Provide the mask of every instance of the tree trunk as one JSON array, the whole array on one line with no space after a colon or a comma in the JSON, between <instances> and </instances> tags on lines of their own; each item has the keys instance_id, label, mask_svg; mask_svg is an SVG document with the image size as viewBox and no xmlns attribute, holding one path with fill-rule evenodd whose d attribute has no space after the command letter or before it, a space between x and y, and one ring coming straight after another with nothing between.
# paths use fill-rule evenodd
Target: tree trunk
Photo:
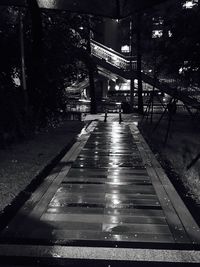
<instances>
[{"instance_id":1,"label":"tree trunk","mask_svg":"<svg viewBox=\"0 0 200 267\"><path fill-rule=\"evenodd\" d=\"M46 84L44 68L43 63L43 48L42 39L43 35L42 30L42 19L40 10L38 4L36 0L29 0L29 7L31 19L32 44L31 63L30 70L31 68L30 77L30 87L32 91L31 93L32 99L29 100L32 102L33 109L33 113L34 119L33 117L34 125L32 126L37 126L41 124L45 125L46 121L46 112L44 102L45 104L45 98L47 93L46 90Z\"/></svg>"}]
</instances>

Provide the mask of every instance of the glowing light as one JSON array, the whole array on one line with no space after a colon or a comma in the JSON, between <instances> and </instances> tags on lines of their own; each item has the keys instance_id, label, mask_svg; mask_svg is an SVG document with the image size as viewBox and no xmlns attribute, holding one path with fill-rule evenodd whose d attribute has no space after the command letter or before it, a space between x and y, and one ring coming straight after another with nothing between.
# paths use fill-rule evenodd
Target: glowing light
<instances>
[{"instance_id":1,"label":"glowing light","mask_svg":"<svg viewBox=\"0 0 200 267\"><path fill-rule=\"evenodd\" d=\"M194 1L196 0L190 0L186 1L183 5L183 8L187 9L191 9L192 8L198 4L198 0Z\"/></svg>"},{"instance_id":2,"label":"glowing light","mask_svg":"<svg viewBox=\"0 0 200 267\"><path fill-rule=\"evenodd\" d=\"M21 82L19 78L18 77L14 77L13 80L16 86L20 86L21 84Z\"/></svg>"},{"instance_id":3,"label":"glowing light","mask_svg":"<svg viewBox=\"0 0 200 267\"><path fill-rule=\"evenodd\" d=\"M172 33L169 29L168 34L169 35L167 36L172 37Z\"/></svg>"},{"instance_id":4,"label":"glowing light","mask_svg":"<svg viewBox=\"0 0 200 267\"><path fill-rule=\"evenodd\" d=\"M161 30L153 30L152 33L152 38L161 38L163 34L163 31Z\"/></svg>"},{"instance_id":5,"label":"glowing light","mask_svg":"<svg viewBox=\"0 0 200 267\"><path fill-rule=\"evenodd\" d=\"M183 69L182 66L179 70L179 74L183 73Z\"/></svg>"},{"instance_id":6,"label":"glowing light","mask_svg":"<svg viewBox=\"0 0 200 267\"><path fill-rule=\"evenodd\" d=\"M122 45L124 46L121 46L121 52L124 53L130 53L130 46L126 45Z\"/></svg>"},{"instance_id":7,"label":"glowing light","mask_svg":"<svg viewBox=\"0 0 200 267\"><path fill-rule=\"evenodd\" d=\"M118 91L119 89L119 85L115 85L115 90Z\"/></svg>"}]
</instances>

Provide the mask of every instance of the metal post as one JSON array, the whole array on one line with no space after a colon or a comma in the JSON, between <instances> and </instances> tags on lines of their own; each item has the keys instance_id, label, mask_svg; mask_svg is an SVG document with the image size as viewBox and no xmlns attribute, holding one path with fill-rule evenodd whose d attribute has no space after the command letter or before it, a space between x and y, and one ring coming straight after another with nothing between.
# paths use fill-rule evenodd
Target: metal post
<instances>
[{"instance_id":1,"label":"metal post","mask_svg":"<svg viewBox=\"0 0 200 267\"><path fill-rule=\"evenodd\" d=\"M133 110L134 104L134 79L133 74L134 68L132 63L133 53L133 17L131 17L130 24L130 57L131 55L130 64L130 77L131 75L130 84L130 102L131 110Z\"/></svg>"},{"instance_id":2,"label":"metal post","mask_svg":"<svg viewBox=\"0 0 200 267\"><path fill-rule=\"evenodd\" d=\"M107 122L107 109L105 112L104 122Z\"/></svg>"},{"instance_id":3,"label":"metal post","mask_svg":"<svg viewBox=\"0 0 200 267\"><path fill-rule=\"evenodd\" d=\"M142 63L141 46L141 15L139 12L137 15L137 30L136 34L137 38L137 70L138 88L138 110L139 114L143 114L144 110L143 109L143 99L142 92L143 94L142 79Z\"/></svg>"},{"instance_id":4,"label":"metal post","mask_svg":"<svg viewBox=\"0 0 200 267\"><path fill-rule=\"evenodd\" d=\"M120 104L119 113L119 124L121 124L122 120L122 114L121 110L121 106Z\"/></svg>"}]
</instances>

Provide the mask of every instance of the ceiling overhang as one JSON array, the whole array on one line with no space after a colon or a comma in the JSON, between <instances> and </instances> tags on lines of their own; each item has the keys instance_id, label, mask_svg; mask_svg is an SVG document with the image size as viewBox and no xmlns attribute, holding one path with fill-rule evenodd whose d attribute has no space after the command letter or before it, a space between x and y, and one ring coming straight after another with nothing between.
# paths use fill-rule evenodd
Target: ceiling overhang
<instances>
[{"instance_id":1,"label":"ceiling overhang","mask_svg":"<svg viewBox=\"0 0 200 267\"><path fill-rule=\"evenodd\" d=\"M80 13L96 15L113 18L121 18L126 17L136 12L144 10L158 4L168 1L169 0L110 0L35 0L38 4L39 8L46 9L63 10ZM1 0L0 5L12 6L27 7L29 2L34 0Z\"/></svg>"}]
</instances>

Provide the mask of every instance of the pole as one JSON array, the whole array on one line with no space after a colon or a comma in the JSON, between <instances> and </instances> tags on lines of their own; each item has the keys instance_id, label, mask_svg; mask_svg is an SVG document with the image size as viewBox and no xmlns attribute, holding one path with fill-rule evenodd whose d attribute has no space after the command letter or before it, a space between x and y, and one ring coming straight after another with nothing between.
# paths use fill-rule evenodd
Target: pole
<instances>
[{"instance_id":1,"label":"pole","mask_svg":"<svg viewBox=\"0 0 200 267\"><path fill-rule=\"evenodd\" d=\"M138 88L138 112L139 114L143 114L144 113L143 106L143 98L142 94L143 90L142 83L142 64L141 47L141 13L138 13L137 16L137 27L136 31L137 43L137 70Z\"/></svg>"},{"instance_id":2,"label":"pole","mask_svg":"<svg viewBox=\"0 0 200 267\"><path fill-rule=\"evenodd\" d=\"M24 27L23 18L23 14L22 10L19 10L19 16L20 24L19 22L20 30L20 42L21 60L21 78L22 84L24 95L24 106L26 113L28 110L28 99L27 86L26 75L25 58L25 54L24 37Z\"/></svg>"},{"instance_id":3,"label":"pole","mask_svg":"<svg viewBox=\"0 0 200 267\"><path fill-rule=\"evenodd\" d=\"M122 120L122 114L121 109L121 105L120 103L119 112L119 124L121 124Z\"/></svg>"},{"instance_id":4,"label":"pole","mask_svg":"<svg viewBox=\"0 0 200 267\"><path fill-rule=\"evenodd\" d=\"M133 16L131 16L130 25L130 55L131 59L130 60L130 73L131 77L130 82L130 102L131 110L133 110L134 106L134 81L133 72L134 70L132 62L133 56Z\"/></svg>"}]
</instances>

